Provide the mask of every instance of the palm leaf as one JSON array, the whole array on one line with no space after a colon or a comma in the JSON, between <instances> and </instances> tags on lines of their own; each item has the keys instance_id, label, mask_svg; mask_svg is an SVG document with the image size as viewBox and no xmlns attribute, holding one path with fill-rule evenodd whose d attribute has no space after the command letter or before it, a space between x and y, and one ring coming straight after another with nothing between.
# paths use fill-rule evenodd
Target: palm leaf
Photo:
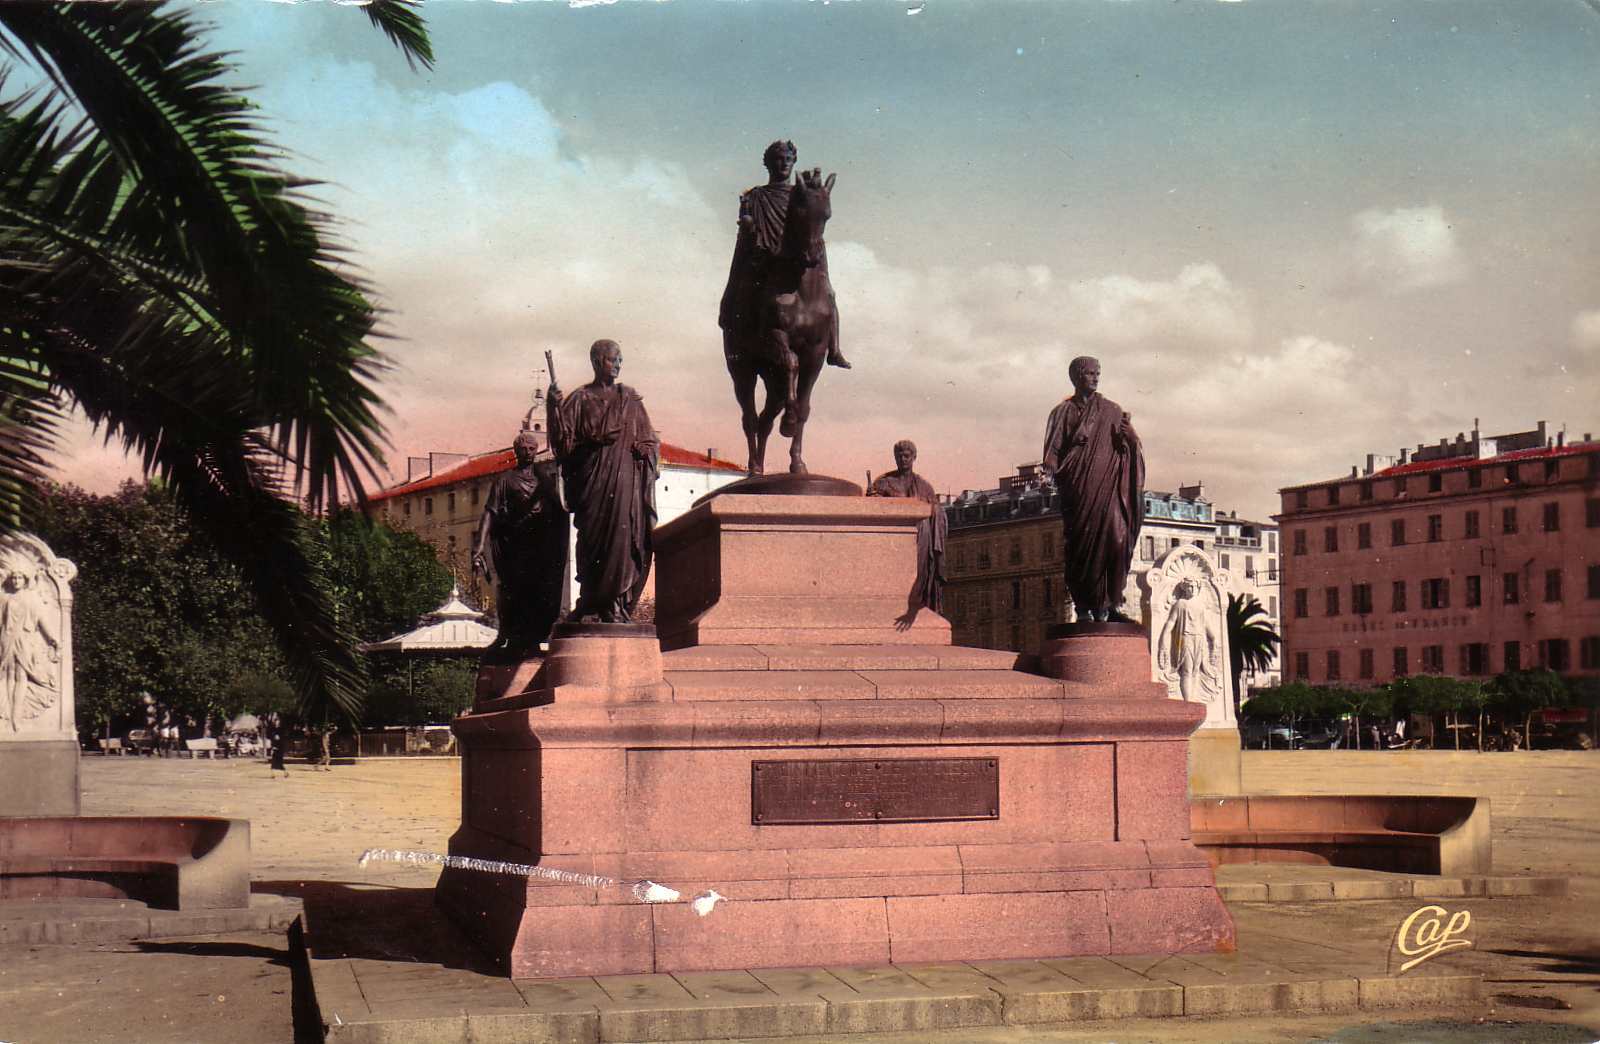
<instances>
[{"instance_id":1,"label":"palm leaf","mask_svg":"<svg viewBox=\"0 0 1600 1044\"><path fill-rule=\"evenodd\" d=\"M368 17L404 55L413 69L419 64L428 69L433 68L434 58L430 42L419 9L420 5L412 3L408 0L372 0L364 6Z\"/></svg>"}]
</instances>

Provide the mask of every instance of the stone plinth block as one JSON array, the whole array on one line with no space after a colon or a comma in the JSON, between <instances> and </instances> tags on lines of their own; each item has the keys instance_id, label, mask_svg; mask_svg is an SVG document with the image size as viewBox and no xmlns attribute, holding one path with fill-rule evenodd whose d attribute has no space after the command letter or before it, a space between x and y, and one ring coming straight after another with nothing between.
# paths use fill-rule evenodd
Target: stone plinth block
<instances>
[{"instance_id":1,"label":"stone plinth block","mask_svg":"<svg viewBox=\"0 0 1600 1044\"><path fill-rule=\"evenodd\" d=\"M557 699L605 702L662 700L671 697L663 679L661 649L654 626L646 624L562 624L553 629L543 667L542 688L554 694Z\"/></svg>"},{"instance_id":2,"label":"stone plinth block","mask_svg":"<svg viewBox=\"0 0 1600 1044\"><path fill-rule=\"evenodd\" d=\"M75 816L79 814L79 747L73 739L29 742L0 742L0 818Z\"/></svg>"},{"instance_id":3,"label":"stone plinth block","mask_svg":"<svg viewBox=\"0 0 1600 1044\"><path fill-rule=\"evenodd\" d=\"M904 630L896 625L906 617L917 574L916 525L927 516L928 504L900 499L839 496L791 496L720 493L655 531L657 578L656 623L664 650L699 645L950 645L950 623L924 608Z\"/></svg>"},{"instance_id":4,"label":"stone plinth block","mask_svg":"<svg viewBox=\"0 0 1600 1044\"><path fill-rule=\"evenodd\" d=\"M535 689L539 682L538 673L543 663L543 656L508 663L482 663L479 667L475 685L475 699L477 703L484 704L493 701L521 696Z\"/></svg>"},{"instance_id":5,"label":"stone plinth block","mask_svg":"<svg viewBox=\"0 0 1600 1044\"><path fill-rule=\"evenodd\" d=\"M1140 624L1111 622L1059 625L1049 630L1039 653L1040 672L1047 676L1070 682L1093 685L1109 693L1135 698L1161 698L1166 696L1166 687L1151 680L1148 640Z\"/></svg>"},{"instance_id":6,"label":"stone plinth block","mask_svg":"<svg viewBox=\"0 0 1600 1044\"><path fill-rule=\"evenodd\" d=\"M666 655L668 700L570 701L559 687L540 705L481 707L453 724L463 755L463 824L451 840L450 853L593 875L578 882L447 869L437 885L440 906L511 975L558 976L1022 957L1125 953L1127 946L1227 949L1234 937L1205 856L1191 843L1185 767L1189 739L1203 712L1197 705L1163 699L1144 673L1133 690L1067 684L1017 672L927 667L859 672L867 688L830 676L840 646L772 646L760 655L698 656L710 647ZM713 889L728 900L702 919L684 904L641 905L628 886L643 879L665 885L688 899ZM861 663L880 666L901 645L852 651Z\"/></svg>"}]
</instances>

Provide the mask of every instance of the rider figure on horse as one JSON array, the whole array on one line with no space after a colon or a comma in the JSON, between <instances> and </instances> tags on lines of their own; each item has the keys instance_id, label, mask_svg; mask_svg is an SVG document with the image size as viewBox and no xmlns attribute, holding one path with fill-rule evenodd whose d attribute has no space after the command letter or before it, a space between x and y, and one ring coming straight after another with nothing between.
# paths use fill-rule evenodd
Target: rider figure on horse
<instances>
[{"instance_id":1,"label":"rider figure on horse","mask_svg":"<svg viewBox=\"0 0 1600 1044\"><path fill-rule=\"evenodd\" d=\"M781 251L792 188L790 180L798 156L793 142L781 140L768 145L762 160L769 173L769 183L748 190L740 196L737 237L729 277L719 310L719 325L723 332L725 359L732 366L742 353L767 342L760 335L762 295L774 259ZM848 369L851 364L842 356L835 338L829 346L826 363ZM825 254L820 265L826 272Z\"/></svg>"}]
</instances>

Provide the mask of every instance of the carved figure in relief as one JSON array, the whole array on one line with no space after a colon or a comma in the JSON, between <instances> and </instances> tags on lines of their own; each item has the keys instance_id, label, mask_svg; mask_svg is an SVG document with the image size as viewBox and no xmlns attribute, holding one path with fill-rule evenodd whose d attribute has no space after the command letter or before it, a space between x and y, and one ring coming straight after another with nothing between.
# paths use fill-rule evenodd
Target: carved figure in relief
<instances>
[{"instance_id":1,"label":"carved figure in relief","mask_svg":"<svg viewBox=\"0 0 1600 1044\"><path fill-rule=\"evenodd\" d=\"M33 579L24 569L13 566L7 572L0 597L0 718L7 722L13 732L19 731L19 722L34 718L57 702L59 694L60 639L47 608L33 587Z\"/></svg>"},{"instance_id":2,"label":"carved figure in relief","mask_svg":"<svg viewBox=\"0 0 1600 1044\"><path fill-rule=\"evenodd\" d=\"M1216 614L1203 605L1197 585L1186 578L1176 586L1172 605L1157 641L1158 668L1163 671L1173 671L1178 677L1180 693L1185 701L1210 702L1222 694L1220 623Z\"/></svg>"}]
</instances>

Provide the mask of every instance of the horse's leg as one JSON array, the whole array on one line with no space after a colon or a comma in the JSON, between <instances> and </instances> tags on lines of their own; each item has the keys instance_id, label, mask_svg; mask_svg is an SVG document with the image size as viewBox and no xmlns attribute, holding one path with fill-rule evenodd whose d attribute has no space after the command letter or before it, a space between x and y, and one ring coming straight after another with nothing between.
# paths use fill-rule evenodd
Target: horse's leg
<instances>
[{"instance_id":1,"label":"horse's leg","mask_svg":"<svg viewBox=\"0 0 1600 1044\"><path fill-rule=\"evenodd\" d=\"M830 288L828 296L830 315L826 364L851 370L851 365L842 354L840 346L840 336L839 315L834 294Z\"/></svg>"},{"instance_id":2,"label":"horse's leg","mask_svg":"<svg viewBox=\"0 0 1600 1044\"><path fill-rule=\"evenodd\" d=\"M786 375L768 368L763 371L762 378L765 388L765 401L756 422L759 451L764 459L767 444L775 422L786 405L782 391L787 385Z\"/></svg>"},{"instance_id":3,"label":"horse's leg","mask_svg":"<svg viewBox=\"0 0 1600 1044\"><path fill-rule=\"evenodd\" d=\"M797 375L800 363L791 345L788 333L782 329L774 329L769 334L771 349L770 358L775 366L780 366L786 378L782 417L779 430L784 437L793 437L795 424L795 404L798 393Z\"/></svg>"},{"instance_id":4,"label":"horse's leg","mask_svg":"<svg viewBox=\"0 0 1600 1044\"><path fill-rule=\"evenodd\" d=\"M740 353L733 332L724 331L726 363L734 384L734 393L741 409L741 422L747 441L747 472L751 475L761 474L764 469L765 438L757 439L757 415L755 403L755 388L758 377L755 363L744 353Z\"/></svg>"},{"instance_id":5,"label":"horse's leg","mask_svg":"<svg viewBox=\"0 0 1600 1044\"><path fill-rule=\"evenodd\" d=\"M809 353L804 366L798 376L791 374L791 381L797 384L796 398L793 404L795 423L790 449L790 472L794 474L808 473L802 457L804 428L809 417L812 391L824 364L824 352L818 351Z\"/></svg>"}]
</instances>

